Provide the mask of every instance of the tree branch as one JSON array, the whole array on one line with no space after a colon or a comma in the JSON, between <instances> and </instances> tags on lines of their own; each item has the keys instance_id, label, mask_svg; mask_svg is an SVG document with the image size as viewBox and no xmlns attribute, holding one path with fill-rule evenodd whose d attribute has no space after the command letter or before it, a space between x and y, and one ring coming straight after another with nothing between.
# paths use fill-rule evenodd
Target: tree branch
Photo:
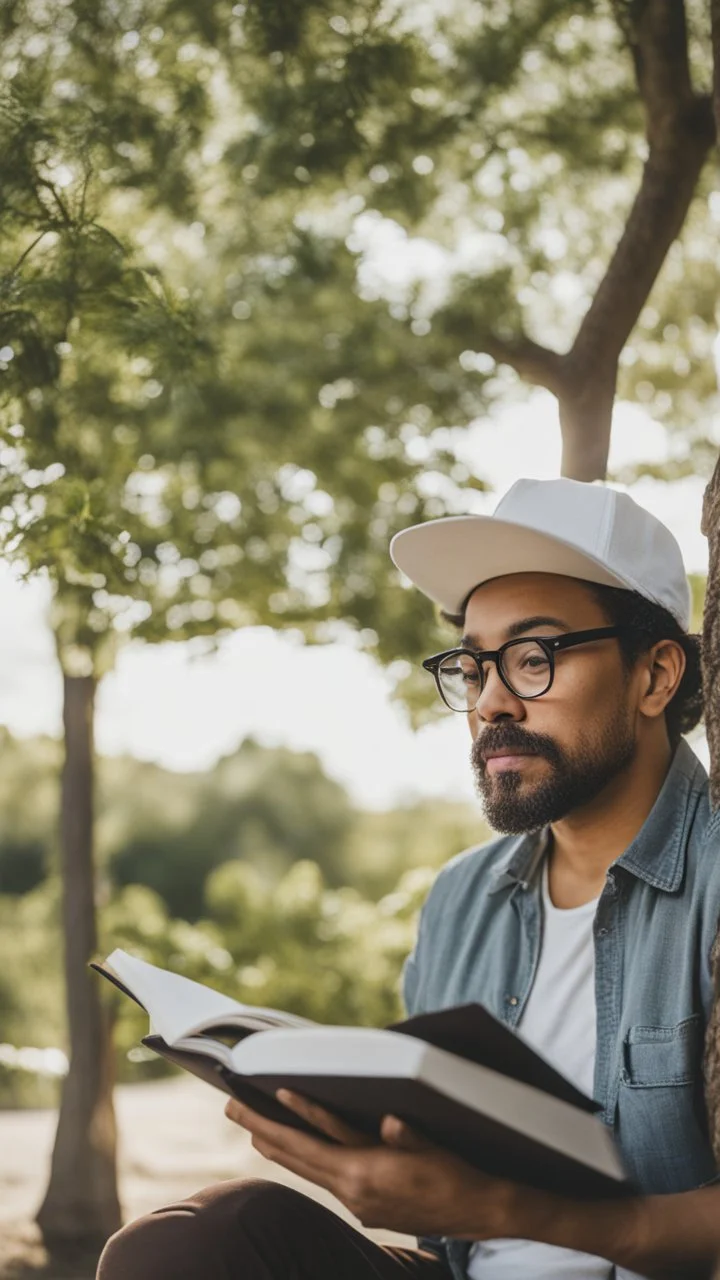
<instances>
[{"instance_id":1,"label":"tree branch","mask_svg":"<svg viewBox=\"0 0 720 1280\"><path fill-rule=\"evenodd\" d=\"M48 230L44 230L35 238L23 252L15 263L11 268L9 274L12 276L16 275L24 263L44 237L48 234Z\"/></svg>"},{"instance_id":2,"label":"tree branch","mask_svg":"<svg viewBox=\"0 0 720 1280\"><path fill-rule=\"evenodd\" d=\"M544 387L559 396L562 389L562 375L564 356L535 342L524 335L514 339L502 339L490 334L482 338L481 347L498 362L510 365L526 382Z\"/></svg>"},{"instance_id":3,"label":"tree branch","mask_svg":"<svg viewBox=\"0 0 720 1280\"><path fill-rule=\"evenodd\" d=\"M687 24L684 0L636 0L627 7L627 20L624 24L634 62L638 88L646 111L646 129L648 140L652 146L654 132L662 133L666 122L673 121L679 107L692 103L693 93L688 52Z\"/></svg>"},{"instance_id":4,"label":"tree branch","mask_svg":"<svg viewBox=\"0 0 720 1280\"><path fill-rule=\"evenodd\" d=\"M711 18L711 37L713 68L713 99L715 123L717 135L720 138L720 0L711 0L710 8Z\"/></svg>"},{"instance_id":5,"label":"tree branch","mask_svg":"<svg viewBox=\"0 0 720 1280\"><path fill-rule=\"evenodd\" d=\"M626 30L634 60L639 91L644 105L649 152L638 191L618 246L579 330L567 362L569 377L578 386L599 362L608 370L616 363L646 301L670 247L682 228L702 169L716 135L710 98L693 94L689 65L684 4L679 0L641 0L631 6L623 6Z\"/></svg>"}]
</instances>

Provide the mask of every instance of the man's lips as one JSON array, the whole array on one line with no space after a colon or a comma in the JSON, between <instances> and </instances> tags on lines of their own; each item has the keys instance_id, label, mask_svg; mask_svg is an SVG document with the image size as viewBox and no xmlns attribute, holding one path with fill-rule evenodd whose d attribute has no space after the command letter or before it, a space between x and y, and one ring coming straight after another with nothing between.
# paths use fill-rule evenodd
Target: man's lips
<instances>
[{"instance_id":1,"label":"man's lips","mask_svg":"<svg viewBox=\"0 0 720 1280\"><path fill-rule=\"evenodd\" d=\"M495 773L505 769L515 769L524 767L525 761L536 757L537 753L526 749L504 747L506 748L491 748L483 752L482 756L487 773Z\"/></svg>"}]
</instances>

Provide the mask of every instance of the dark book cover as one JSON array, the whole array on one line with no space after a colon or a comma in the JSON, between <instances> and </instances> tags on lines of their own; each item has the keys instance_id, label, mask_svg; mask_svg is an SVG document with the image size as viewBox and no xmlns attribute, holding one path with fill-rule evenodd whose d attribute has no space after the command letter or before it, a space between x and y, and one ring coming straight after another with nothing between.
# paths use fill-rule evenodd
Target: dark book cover
<instances>
[{"instance_id":1,"label":"dark book cover","mask_svg":"<svg viewBox=\"0 0 720 1280\"><path fill-rule=\"evenodd\" d=\"M577 1198L618 1198L634 1192L630 1182L621 1182L587 1167L583 1162L548 1147L482 1113L460 1104L415 1079L359 1076L316 1076L291 1073L247 1077L237 1074L205 1055L167 1046L159 1036L147 1036L142 1043L171 1061L242 1101L266 1117L321 1136L274 1097L276 1090L282 1087L290 1088L338 1115L361 1131L377 1137L382 1116L395 1114L430 1140L464 1159L486 1173Z\"/></svg>"}]
</instances>

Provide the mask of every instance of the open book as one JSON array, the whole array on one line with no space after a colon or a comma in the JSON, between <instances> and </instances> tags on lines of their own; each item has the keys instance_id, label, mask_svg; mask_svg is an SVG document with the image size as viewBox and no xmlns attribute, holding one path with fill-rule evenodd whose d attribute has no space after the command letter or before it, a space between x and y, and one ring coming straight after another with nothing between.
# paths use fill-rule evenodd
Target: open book
<instances>
[{"instance_id":1,"label":"open book","mask_svg":"<svg viewBox=\"0 0 720 1280\"><path fill-rule=\"evenodd\" d=\"M596 1105L513 1032L477 1003L414 1016L384 1030L320 1025L280 1011L242 1004L205 986L116 950L95 969L147 1010L151 1030L142 1042L165 1058L252 1106L257 1112L307 1130L307 1124L279 1103L274 1094L282 1086L309 1097L365 1132L377 1133L384 1114L396 1114L425 1136L488 1173L579 1197L614 1197L632 1192L610 1131L596 1116Z\"/></svg>"}]
</instances>

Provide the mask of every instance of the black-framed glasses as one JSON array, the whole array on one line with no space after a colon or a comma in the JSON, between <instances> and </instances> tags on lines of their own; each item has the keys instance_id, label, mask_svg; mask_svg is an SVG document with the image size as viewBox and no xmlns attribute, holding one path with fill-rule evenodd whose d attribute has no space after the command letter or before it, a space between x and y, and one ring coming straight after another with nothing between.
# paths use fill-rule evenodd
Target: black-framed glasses
<instances>
[{"instance_id":1,"label":"black-framed glasses","mask_svg":"<svg viewBox=\"0 0 720 1280\"><path fill-rule=\"evenodd\" d=\"M555 654L565 649L607 638L619 636L626 628L619 626L610 626L562 634L557 636L532 636L513 639L504 644L496 651L477 651L460 646L425 659L421 665L434 676L441 698L452 711L468 713L474 710L485 686L485 664L494 662L501 680L514 695L525 700L537 698L548 692L553 682L555 671Z\"/></svg>"}]
</instances>

